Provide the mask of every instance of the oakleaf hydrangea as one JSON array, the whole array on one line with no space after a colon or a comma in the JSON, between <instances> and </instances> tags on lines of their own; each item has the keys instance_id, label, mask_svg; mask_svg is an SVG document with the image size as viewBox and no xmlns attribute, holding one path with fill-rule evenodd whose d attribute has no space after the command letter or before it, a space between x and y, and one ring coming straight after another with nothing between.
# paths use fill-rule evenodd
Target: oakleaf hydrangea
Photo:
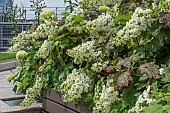
<instances>
[{"instance_id":1,"label":"oakleaf hydrangea","mask_svg":"<svg viewBox=\"0 0 170 113\"><path fill-rule=\"evenodd\" d=\"M123 45L127 43L127 42L131 42L132 45L135 45L135 40L139 40L138 42L140 43L140 38L139 38L142 32L147 30L148 27L151 27L151 23L152 24L154 20L151 15L152 14L152 10L148 9L143 10L139 6L135 11L130 20L127 22L125 27L123 27L123 29L118 31L117 36L112 39L113 43L117 46L119 46L123 44Z\"/></svg>"},{"instance_id":2,"label":"oakleaf hydrangea","mask_svg":"<svg viewBox=\"0 0 170 113\"><path fill-rule=\"evenodd\" d=\"M33 87L28 89L26 93L24 101L21 103L21 106L26 107L30 106L34 101L34 100L38 94L39 96L41 91L41 90L43 86L42 80L42 76L41 75L37 75L35 83Z\"/></svg>"},{"instance_id":3,"label":"oakleaf hydrangea","mask_svg":"<svg viewBox=\"0 0 170 113\"><path fill-rule=\"evenodd\" d=\"M109 113L110 111L110 107L111 103L112 103L116 100L117 94L117 93L114 89L113 83L113 79L109 80L108 79L106 85L104 85L102 86L102 90L100 93L99 91L95 92L95 97L94 95L95 101L95 105L93 109L93 113L102 113L100 112L105 113ZM101 88L97 86L96 87L95 90L97 90L96 88ZM95 99L99 98L98 99L98 100Z\"/></svg>"},{"instance_id":4,"label":"oakleaf hydrangea","mask_svg":"<svg viewBox=\"0 0 170 113\"><path fill-rule=\"evenodd\" d=\"M46 40L45 40L41 47L39 49L37 53L37 57L39 58L43 58L43 59L47 58L48 54L49 55L52 48L52 41L49 41L49 42Z\"/></svg>"},{"instance_id":5,"label":"oakleaf hydrangea","mask_svg":"<svg viewBox=\"0 0 170 113\"><path fill-rule=\"evenodd\" d=\"M74 101L74 102L83 97L81 95L86 92L88 92L91 88L92 83L92 79L89 77L90 76L86 74L83 69L73 69L72 73L68 75L66 80L59 86L59 90L62 94L63 92L63 100L66 102L70 101Z\"/></svg>"},{"instance_id":6,"label":"oakleaf hydrangea","mask_svg":"<svg viewBox=\"0 0 170 113\"><path fill-rule=\"evenodd\" d=\"M136 102L134 107L127 112L130 113L139 113L142 109L144 107L147 105L149 105L154 102L157 101L149 97L150 90L150 86L149 84L146 90L144 90L144 92L140 95L139 96Z\"/></svg>"},{"instance_id":7,"label":"oakleaf hydrangea","mask_svg":"<svg viewBox=\"0 0 170 113\"><path fill-rule=\"evenodd\" d=\"M91 21L87 21L85 26L84 26L86 30L86 32L91 32L89 34L92 36L96 36L97 34L102 32L107 33L111 30L114 25L113 23L113 19L111 15L108 13L105 14L104 12L103 14L98 16L98 18Z\"/></svg>"},{"instance_id":8,"label":"oakleaf hydrangea","mask_svg":"<svg viewBox=\"0 0 170 113\"><path fill-rule=\"evenodd\" d=\"M74 58L74 63L76 64L80 64L84 62L84 61L89 62L95 59L99 56L101 55L101 51L96 51L95 48L95 41L88 41L84 43L80 44L82 45L77 45L79 46L72 48L74 49L67 50L67 55L69 55L69 56Z\"/></svg>"}]
</instances>

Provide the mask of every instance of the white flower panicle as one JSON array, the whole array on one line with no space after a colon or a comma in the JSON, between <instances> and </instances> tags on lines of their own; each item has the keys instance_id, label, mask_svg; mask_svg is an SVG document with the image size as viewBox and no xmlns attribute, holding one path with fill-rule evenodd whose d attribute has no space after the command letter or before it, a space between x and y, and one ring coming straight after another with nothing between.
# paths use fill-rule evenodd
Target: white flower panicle
<instances>
[{"instance_id":1,"label":"white flower panicle","mask_svg":"<svg viewBox=\"0 0 170 113\"><path fill-rule=\"evenodd\" d=\"M39 49L36 55L37 55L38 58L41 58L46 59L49 54L50 54L52 47L53 42L52 41L48 42L49 41L45 40L41 47Z\"/></svg>"},{"instance_id":2,"label":"white flower panicle","mask_svg":"<svg viewBox=\"0 0 170 113\"><path fill-rule=\"evenodd\" d=\"M79 46L72 48L74 49L67 50L67 55L69 55L69 56L74 58L74 63L76 64L80 64L84 62L84 61L89 62L95 59L99 56L100 56L102 52L100 51L96 51L95 48L94 43L95 45L95 41L88 41L84 43L80 44L82 45L77 45Z\"/></svg>"},{"instance_id":3,"label":"white flower panicle","mask_svg":"<svg viewBox=\"0 0 170 113\"><path fill-rule=\"evenodd\" d=\"M166 72L164 72L164 68L160 68L159 70L161 76L162 75Z\"/></svg>"},{"instance_id":4,"label":"white flower panicle","mask_svg":"<svg viewBox=\"0 0 170 113\"><path fill-rule=\"evenodd\" d=\"M33 37L36 39L43 39L52 38L54 33L56 33L58 29L58 26L54 24L56 23L50 22L48 21L46 24L42 24L38 26L36 30L33 34Z\"/></svg>"},{"instance_id":5,"label":"white flower panicle","mask_svg":"<svg viewBox=\"0 0 170 113\"><path fill-rule=\"evenodd\" d=\"M23 49L24 49L24 47L28 42L29 38L30 40L29 36L29 32L23 31L22 33L18 34L18 36L13 38L12 43L12 45L8 50L9 53L15 53Z\"/></svg>"},{"instance_id":6,"label":"white flower panicle","mask_svg":"<svg viewBox=\"0 0 170 113\"><path fill-rule=\"evenodd\" d=\"M104 78L100 78L102 79L100 80L96 83L94 91L94 95L93 99L94 103L98 102L100 98L102 90L102 86L106 85L105 84L105 82Z\"/></svg>"},{"instance_id":7,"label":"white flower panicle","mask_svg":"<svg viewBox=\"0 0 170 113\"><path fill-rule=\"evenodd\" d=\"M25 31L24 31L18 35L19 36L13 38L12 42L13 46L10 47L8 51L10 53L14 53L18 52L18 51L23 49L27 47L28 48L29 48L28 43L30 44L34 44L41 45L43 42L40 41L51 38L55 38L54 37L53 35L57 32L58 28L57 24L56 26L55 23L51 22L47 22L46 24L42 24L38 26L36 30L33 32L29 31L31 30Z\"/></svg>"},{"instance_id":8,"label":"white flower panicle","mask_svg":"<svg viewBox=\"0 0 170 113\"><path fill-rule=\"evenodd\" d=\"M116 37L112 39L113 43L117 46L119 46L123 44L126 44L127 42L131 42L132 45L136 45L135 44L134 40L139 40L140 34L141 36L142 31L146 31L148 27L151 27L151 23L152 24L154 20L151 16L152 10L148 9L144 10L139 7L135 9L135 11L130 20L127 22L125 27L121 30L119 30Z\"/></svg>"},{"instance_id":9,"label":"white flower panicle","mask_svg":"<svg viewBox=\"0 0 170 113\"><path fill-rule=\"evenodd\" d=\"M112 103L116 100L117 94L117 93L114 89L113 83L113 79L109 80L108 80L106 85L104 85L102 86L102 90L100 93L99 91L95 92L94 98L95 100L95 105L93 109L93 113L102 113L100 112L105 113L109 113L110 111L110 107L111 103ZM99 86L96 86L95 90L97 90L97 87ZM97 99L98 97L98 101Z\"/></svg>"},{"instance_id":10,"label":"white flower panicle","mask_svg":"<svg viewBox=\"0 0 170 113\"><path fill-rule=\"evenodd\" d=\"M91 88L92 80L83 70L84 69L78 69L80 70L74 69L73 70L71 74L67 76L67 79L59 86L59 90L62 94L63 92L63 100L66 102L71 101L75 101L81 98L81 96L84 92L88 92Z\"/></svg>"},{"instance_id":11,"label":"white flower panicle","mask_svg":"<svg viewBox=\"0 0 170 113\"><path fill-rule=\"evenodd\" d=\"M142 109L142 108L146 106L146 105L150 105L152 102L156 102L157 101L149 97L150 90L150 86L149 84L146 90L144 90L144 91L140 96L139 94L138 100L136 102L134 107L127 112L130 113L139 113ZM145 106L143 106L144 104Z\"/></svg>"},{"instance_id":12,"label":"white flower panicle","mask_svg":"<svg viewBox=\"0 0 170 113\"><path fill-rule=\"evenodd\" d=\"M21 106L26 107L30 106L34 101L34 100L38 94L39 96L41 91L41 90L43 86L42 80L42 76L41 75L37 75L35 83L33 87L28 89L26 93L24 101L21 103Z\"/></svg>"},{"instance_id":13,"label":"white flower panicle","mask_svg":"<svg viewBox=\"0 0 170 113\"><path fill-rule=\"evenodd\" d=\"M98 16L98 18L92 21L86 21L86 25L84 26L86 30L86 32L89 32L89 34L94 36L98 33L96 32L102 32L100 31L107 33L113 28L113 20L112 16L108 13L105 14L104 12L103 14Z\"/></svg>"}]
</instances>

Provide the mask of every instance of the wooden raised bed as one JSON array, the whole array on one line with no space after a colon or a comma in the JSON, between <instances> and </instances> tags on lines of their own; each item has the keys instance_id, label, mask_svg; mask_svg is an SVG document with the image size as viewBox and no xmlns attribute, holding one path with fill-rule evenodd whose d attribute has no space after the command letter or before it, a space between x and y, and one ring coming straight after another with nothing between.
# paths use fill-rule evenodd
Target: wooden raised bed
<instances>
[{"instance_id":1,"label":"wooden raised bed","mask_svg":"<svg viewBox=\"0 0 170 113\"><path fill-rule=\"evenodd\" d=\"M75 105L74 104L70 102L71 103L67 102L63 102L62 98L62 94L58 92L56 92L52 89L51 91L44 91L43 96L44 96L43 99L43 106L42 106L44 113L93 113L89 111L88 110L85 106Z\"/></svg>"}]
</instances>

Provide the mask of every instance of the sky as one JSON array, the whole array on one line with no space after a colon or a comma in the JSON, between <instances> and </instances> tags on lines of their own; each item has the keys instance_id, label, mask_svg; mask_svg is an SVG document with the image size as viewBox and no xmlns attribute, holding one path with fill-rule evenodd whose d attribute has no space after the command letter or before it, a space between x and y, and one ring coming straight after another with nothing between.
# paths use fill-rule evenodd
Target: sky
<instances>
[{"instance_id":1,"label":"sky","mask_svg":"<svg viewBox=\"0 0 170 113\"><path fill-rule=\"evenodd\" d=\"M48 7L66 7L67 6L64 2L64 0L44 0L44 1L47 6ZM25 7L30 7L31 4L33 4L29 1L31 0L14 0L14 4L17 4L19 8L20 7L22 6ZM27 14L27 18L31 18L30 19L34 18L34 12L30 11L29 12L29 8L26 9L28 9ZM58 8L57 11L58 16L62 16L59 14L63 11L64 11L65 8ZM44 10L54 10L56 13L56 8L45 8ZM24 5L21 5L22 4Z\"/></svg>"},{"instance_id":2,"label":"sky","mask_svg":"<svg viewBox=\"0 0 170 113\"><path fill-rule=\"evenodd\" d=\"M45 4L46 2L47 7L63 7L67 5L64 5L64 0L44 0ZM30 7L30 3L31 5L30 0L14 0L14 4L18 4L16 5L21 6L21 1L23 3L24 7Z\"/></svg>"}]
</instances>

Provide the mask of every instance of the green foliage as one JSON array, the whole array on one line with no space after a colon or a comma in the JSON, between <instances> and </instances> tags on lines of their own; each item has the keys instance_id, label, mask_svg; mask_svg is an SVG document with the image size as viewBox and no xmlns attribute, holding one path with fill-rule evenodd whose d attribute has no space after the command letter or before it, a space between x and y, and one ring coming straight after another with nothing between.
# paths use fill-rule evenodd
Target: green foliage
<instances>
[{"instance_id":1,"label":"green foliage","mask_svg":"<svg viewBox=\"0 0 170 113\"><path fill-rule=\"evenodd\" d=\"M75 2L72 2L72 0L64 0L64 2L70 4L68 5L67 6L65 10L67 11L68 10L71 12L73 12L74 8L76 8L78 5L78 0L75 0Z\"/></svg>"}]
</instances>

